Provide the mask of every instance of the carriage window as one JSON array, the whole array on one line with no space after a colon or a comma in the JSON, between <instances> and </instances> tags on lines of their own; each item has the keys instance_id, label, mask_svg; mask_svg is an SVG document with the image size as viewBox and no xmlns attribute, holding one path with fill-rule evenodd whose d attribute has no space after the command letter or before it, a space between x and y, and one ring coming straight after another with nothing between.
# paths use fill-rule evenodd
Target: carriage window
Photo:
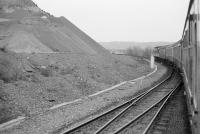
<instances>
[{"instance_id":1,"label":"carriage window","mask_svg":"<svg viewBox=\"0 0 200 134\"><path fill-rule=\"evenodd\" d=\"M189 44L189 30L186 30L183 41L182 40L183 47L187 47Z\"/></svg>"}]
</instances>

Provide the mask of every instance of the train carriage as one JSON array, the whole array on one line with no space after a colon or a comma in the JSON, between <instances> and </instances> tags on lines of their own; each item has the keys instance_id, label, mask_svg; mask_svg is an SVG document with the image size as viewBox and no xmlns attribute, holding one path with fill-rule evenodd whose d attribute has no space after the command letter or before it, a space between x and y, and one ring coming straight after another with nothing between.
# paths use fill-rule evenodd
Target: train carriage
<instances>
[{"instance_id":1,"label":"train carriage","mask_svg":"<svg viewBox=\"0 0 200 134\"><path fill-rule=\"evenodd\" d=\"M200 132L200 96L199 98L200 92L200 33L199 35L200 29L200 0L190 0L189 6L184 28L183 33L181 40L173 44L165 46L156 47L154 51L156 51L158 57L163 59L166 60L171 61L177 65L181 70L183 73L184 82L187 99L188 107L190 115L190 122L192 130L194 134L199 134Z\"/></svg>"},{"instance_id":2,"label":"train carriage","mask_svg":"<svg viewBox=\"0 0 200 134\"><path fill-rule=\"evenodd\" d=\"M177 45L172 48L173 49L173 53L174 61L179 68L181 67L181 57L183 55L179 52L181 52L181 46L179 41L177 44Z\"/></svg>"},{"instance_id":3,"label":"train carriage","mask_svg":"<svg viewBox=\"0 0 200 134\"><path fill-rule=\"evenodd\" d=\"M159 51L158 54L159 52L159 57L164 58L166 58L166 50L163 46L163 48L159 48L158 51Z\"/></svg>"},{"instance_id":4,"label":"train carriage","mask_svg":"<svg viewBox=\"0 0 200 134\"><path fill-rule=\"evenodd\" d=\"M173 51L172 47L167 47L166 50L166 57L169 61L173 62Z\"/></svg>"}]
</instances>

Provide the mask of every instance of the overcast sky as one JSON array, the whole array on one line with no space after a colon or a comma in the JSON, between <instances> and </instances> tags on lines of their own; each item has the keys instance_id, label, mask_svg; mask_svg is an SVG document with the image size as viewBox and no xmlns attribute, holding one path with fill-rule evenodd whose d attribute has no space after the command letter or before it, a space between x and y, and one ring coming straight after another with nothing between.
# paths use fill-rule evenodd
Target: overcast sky
<instances>
[{"instance_id":1,"label":"overcast sky","mask_svg":"<svg viewBox=\"0 0 200 134\"><path fill-rule=\"evenodd\" d=\"M180 39L182 32L188 6L189 0L33 0L40 8L52 14L57 17L64 16L98 42L103 41L147 41L176 41Z\"/></svg>"}]
</instances>

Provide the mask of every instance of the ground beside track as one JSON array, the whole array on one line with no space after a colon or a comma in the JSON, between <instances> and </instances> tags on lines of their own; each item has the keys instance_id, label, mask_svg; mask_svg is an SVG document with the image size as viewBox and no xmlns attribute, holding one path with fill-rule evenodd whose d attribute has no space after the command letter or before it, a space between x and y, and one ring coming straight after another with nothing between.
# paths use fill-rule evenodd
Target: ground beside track
<instances>
[{"instance_id":1,"label":"ground beside track","mask_svg":"<svg viewBox=\"0 0 200 134\"><path fill-rule=\"evenodd\" d=\"M191 134L191 130L188 115L189 117L186 100L186 96L184 94L184 86L182 85L181 84L180 88L172 97L168 102L156 120L154 124L154 128L148 133L155 133L155 129L157 133L159 132L163 134Z\"/></svg>"},{"instance_id":2,"label":"ground beside track","mask_svg":"<svg viewBox=\"0 0 200 134\"><path fill-rule=\"evenodd\" d=\"M89 119L106 110L110 109L120 103L121 103L126 100L130 97L132 96L142 89L151 86L153 82L154 83L159 80L166 74L167 70L166 68L161 65L158 66L158 71L149 78L144 79L141 87L138 83L134 84L128 84L115 89L115 90L110 91L93 97L87 98L83 98L82 101L76 102L57 109L51 110L48 111L40 115L35 116L29 119L24 120L21 124L15 126L9 129L0 132L1 134L6 133L10 134L15 133L25 134L26 133L33 134L38 133L42 134L51 133L57 133L74 126Z\"/></svg>"}]
</instances>

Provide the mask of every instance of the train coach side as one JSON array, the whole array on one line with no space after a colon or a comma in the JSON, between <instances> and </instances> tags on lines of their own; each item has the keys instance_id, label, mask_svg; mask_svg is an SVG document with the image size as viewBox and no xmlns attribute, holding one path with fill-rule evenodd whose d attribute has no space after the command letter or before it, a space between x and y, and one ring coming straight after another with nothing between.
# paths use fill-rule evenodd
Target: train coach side
<instances>
[{"instance_id":1,"label":"train coach side","mask_svg":"<svg viewBox=\"0 0 200 134\"><path fill-rule=\"evenodd\" d=\"M199 98L200 92L200 81L199 83L200 77L200 33L199 35L200 27L200 0L190 0L188 11L186 19L182 37L181 41L182 51L182 69L184 73L184 77L185 85L187 93L188 101L188 106L190 111L191 123L193 133L198 134L200 133L200 96Z\"/></svg>"},{"instance_id":2,"label":"train coach side","mask_svg":"<svg viewBox=\"0 0 200 134\"><path fill-rule=\"evenodd\" d=\"M182 37L180 41L171 45L165 46L156 47L155 50L157 54L158 57L172 62L178 66L181 70L183 75L184 82L189 113L190 122L192 130L192 133L196 134L200 134L200 80L200 0L190 0L188 11L185 23Z\"/></svg>"},{"instance_id":3,"label":"train coach side","mask_svg":"<svg viewBox=\"0 0 200 134\"><path fill-rule=\"evenodd\" d=\"M172 62L173 62L173 48L171 47L166 47L166 59L167 59Z\"/></svg>"},{"instance_id":4,"label":"train coach side","mask_svg":"<svg viewBox=\"0 0 200 134\"><path fill-rule=\"evenodd\" d=\"M163 59L166 59L166 51L165 47L161 47L163 48L158 48L157 51L159 57Z\"/></svg>"},{"instance_id":5,"label":"train coach side","mask_svg":"<svg viewBox=\"0 0 200 134\"><path fill-rule=\"evenodd\" d=\"M193 71L195 66L193 60L191 50L192 52L191 48L184 48L183 42L181 43L175 43L171 45L158 47L154 50L157 55L153 55L160 58L164 60L165 61L172 62L182 71L185 88L186 93L187 97L187 103L189 111L189 117L191 121L191 126L193 126L194 122L196 122L194 117L196 109L194 105L195 105L196 93L195 95L194 84L195 86L194 80L195 72Z\"/></svg>"},{"instance_id":6,"label":"train coach side","mask_svg":"<svg viewBox=\"0 0 200 134\"><path fill-rule=\"evenodd\" d=\"M182 57L181 46L179 42L178 45L177 45L172 48L173 50L173 60L177 67L181 68L182 64Z\"/></svg>"}]
</instances>

